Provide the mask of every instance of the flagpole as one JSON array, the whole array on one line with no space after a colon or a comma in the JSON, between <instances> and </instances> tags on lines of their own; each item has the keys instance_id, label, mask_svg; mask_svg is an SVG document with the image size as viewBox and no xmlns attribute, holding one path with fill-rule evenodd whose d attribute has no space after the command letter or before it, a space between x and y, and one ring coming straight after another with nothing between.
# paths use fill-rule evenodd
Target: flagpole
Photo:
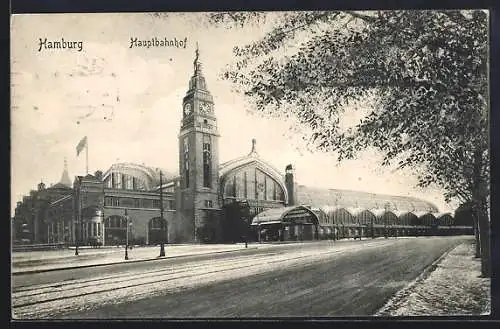
<instances>
[{"instance_id":1,"label":"flagpole","mask_svg":"<svg viewBox=\"0 0 500 329\"><path fill-rule=\"evenodd\" d=\"M88 176L88 139L87 137L86 144L86 173Z\"/></svg>"}]
</instances>

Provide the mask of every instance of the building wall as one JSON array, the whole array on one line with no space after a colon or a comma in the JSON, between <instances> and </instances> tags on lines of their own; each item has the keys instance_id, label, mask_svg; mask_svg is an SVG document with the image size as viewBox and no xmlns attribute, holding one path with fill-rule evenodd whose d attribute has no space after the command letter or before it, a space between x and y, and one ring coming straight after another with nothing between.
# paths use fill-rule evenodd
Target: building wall
<instances>
[{"instance_id":1,"label":"building wall","mask_svg":"<svg viewBox=\"0 0 500 329\"><path fill-rule=\"evenodd\" d=\"M18 203L15 210L13 227L15 239L20 240L22 239L29 240L29 243L38 244L47 243L49 238L49 229L51 221L50 214L50 203L64 196L72 193L72 188L57 186L45 188L44 184L39 184L38 189L30 191L29 195L24 196L22 201ZM24 241L26 244L28 241Z\"/></svg>"},{"instance_id":2,"label":"building wall","mask_svg":"<svg viewBox=\"0 0 500 329\"><path fill-rule=\"evenodd\" d=\"M139 240L143 240L145 244L149 243L148 235L149 223L153 218L160 217L160 209L131 209L127 209L127 213L129 218L129 223L133 223L129 231L129 238ZM173 242L170 240L175 240L175 222L176 210L165 210L163 217L167 222L167 232L168 242ZM105 207L104 212L104 217L106 219L112 216L117 216L124 217L126 208L116 207ZM109 240L106 244L111 244Z\"/></svg>"},{"instance_id":3,"label":"building wall","mask_svg":"<svg viewBox=\"0 0 500 329\"><path fill-rule=\"evenodd\" d=\"M73 195L68 196L70 197L64 199L59 202L54 203L50 205L48 212L48 220L49 234L48 238L49 242L54 243L71 243L74 241L74 237L72 234L72 230L74 218L73 199Z\"/></svg>"}]
</instances>

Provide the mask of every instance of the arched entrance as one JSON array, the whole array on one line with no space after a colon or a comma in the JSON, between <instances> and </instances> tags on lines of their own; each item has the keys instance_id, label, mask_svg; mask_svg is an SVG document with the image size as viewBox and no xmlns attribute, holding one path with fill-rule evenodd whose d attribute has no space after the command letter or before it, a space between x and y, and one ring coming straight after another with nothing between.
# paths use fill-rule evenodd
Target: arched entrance
<instances>
[{"instance_id":1,"label":"arched entrance","mask_svg":"<svg viewBox=\"0 0 500 329\"><path fill-rule=\"evenodd\" d=\"M163 221L160 217L156 217L151 219L148 223L148 243L151 245L157 245L162 243L167 243L168 231L167 222L164 218Z\"/></svg>"},{"instance_id":2,"label":"arched entrance","mask_svg":"<svg viewBox=\"0 0 500 329\"><path fill-rule=\"evenodd\" d=\"M116 215L113 215L105 219L105 241L106 245L118 245L126 243L126 225L127 225L125 217Z\"/></svg>"},{"instance_id":3,"label":"arched entrance","mask_svg":"<svg viewBox=\"0 0 500 329\"><path fill-rule=\"evenodd\" d=\"M318 239L318 233L319 221L316 214L308 208L303 206L294 206L288 207L270 209L263 212L254 217L252 221L252 226L257 229L260 241L284 241L289 240L296 241L313 240Z\"/></svg>"}]
</instances>

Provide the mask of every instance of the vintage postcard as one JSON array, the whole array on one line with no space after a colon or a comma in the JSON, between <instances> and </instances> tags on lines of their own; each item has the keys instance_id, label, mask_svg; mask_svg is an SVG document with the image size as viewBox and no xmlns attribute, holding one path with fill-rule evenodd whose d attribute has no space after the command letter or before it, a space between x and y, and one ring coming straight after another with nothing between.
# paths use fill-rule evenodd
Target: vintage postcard
<instances>
[{"instance_id":1,"label":"vintage postcard","mask_svg":"<svg viewBox=\"0 0 500 329\"><path fill-rule=\"evenodd\" d=\"M11 298L12 320L64 319L297 318L450 316L490 314L490 280L489 37L489 12L485 10L398 10L390 11L364 11L30 14L11 15L11 227L12 239Z\"/></svg>"}]
</instances>

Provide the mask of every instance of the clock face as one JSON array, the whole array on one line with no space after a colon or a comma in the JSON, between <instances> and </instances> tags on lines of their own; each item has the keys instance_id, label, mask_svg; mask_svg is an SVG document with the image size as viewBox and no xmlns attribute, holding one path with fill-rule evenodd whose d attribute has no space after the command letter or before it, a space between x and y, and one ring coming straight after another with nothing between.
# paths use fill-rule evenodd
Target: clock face
<instances>
[{"instance_id":1,"label":"clock face","mask_svg":"<svg viewBox=\"0 0 500 329\"><path fill-rule=\"evenodd\" d=\"M210 113L211 109L211 107L209 103L202 102L200 105L200 113L205 113L203 114Z\"/></svg>"},{"instance_id":2,"label":"clock face","mask_svg":"<svg viewBox=\"0 0 500 329\"><path fill-rule=\"evenodd\" d=\"M184 113L186 116L190 114L191 112L191 104L187 103L186 105L185 103L184 109Z\"/></svg>"}]
</instances>

